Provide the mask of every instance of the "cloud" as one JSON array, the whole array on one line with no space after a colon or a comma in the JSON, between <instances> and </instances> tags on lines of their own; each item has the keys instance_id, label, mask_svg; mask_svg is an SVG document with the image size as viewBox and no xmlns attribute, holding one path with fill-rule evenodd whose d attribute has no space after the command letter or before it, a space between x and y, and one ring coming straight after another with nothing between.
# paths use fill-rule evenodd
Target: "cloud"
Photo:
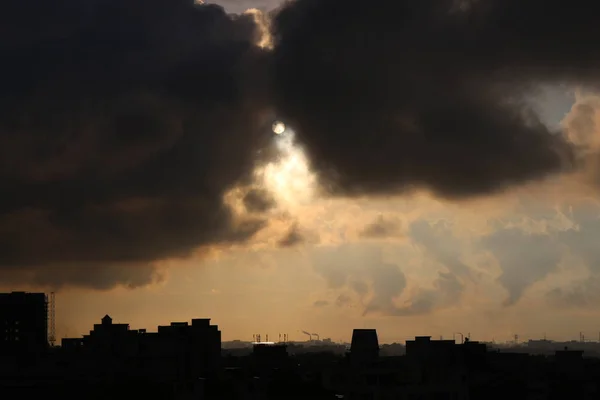
<instances>
[{"instance_id":1,"label":"cloud","mask_svg":"<svg viewBox=\"0 0 600 400\"><path fill-rule=\"evenodd\" d=\"M42 286L57 291L69 285L96 289L97 290L108 290L117 285L131 289L135 289L148 285L163 282L166 277L163 271L152 264L148 265L109 264L103 265L73 263L60 265L47 266L43 268L13 268L0 270L0 280L4 287L24 286L33 288Z\"/></svg>"},{"instance_id":2,"label":"cloud","mask_svg":"<svg viewBox=\"0 0 600 400\"><path fill-rule=\"evenodd\" d=\"M523 99L540 85L559 83L590 85L597 83L598 59L589 45L600 29L587 1L495 0L476 2L461 10L452 0L384 2L374 7L357 0L296 0L272 13L272 48L264 46L266 21L258 13L228 14L220 7L183 0L28 1L8 0L0 5L0 49L3 55L0 110L0 275L50 285L78 285L103 289L119 284L135 287L155 280L154 261L190 256L198 247L247 242L268 223L262 216L239 216L222 199L231 189L252 184L254 168L274 157L270 126L276 117L293 128L323 186L333 195L388 195L422 187L448 199L487 194L571 169L575 140L543 125ZM395 277L393 289L371 275L369 283L378 287L377 308L389 307L388 299L404 290L397 269L375 257L374 272ZM430 245L425 247L460 280L461 260L456 255ZM267 199L256 191L242 201L249 211L267 210ZM301 242L300 232L292 230L283 244ZM81 272L60 272L62 266L80 266Z\"/></svg>"},{"instance_id":3,"label":"cloud","mask_svg":"<svg viewBox=\"0 0 600 400\"><path fill-rule=\"evenodd\" d=\"M349 289L353 295L368 302L366 309L373 310L378 310L389 307L392 303L394 298L402 293L406 285L405 276L397 265L385 262L382 258L382 252L378 247L359 245L344 245L337 247L323 247L315 249L313 256L313 264L316 271L324 277L331 289ZM350 295L342 292L336 301L337 306L345 306L352 301Z\"/></svg>"},{"instance_id":4,"label":"cloud","mask_svg":"<svg viewBox=\"0 0 600 400\"><path fill-rule=\"evenodd\" d=\"M433 283L433 288L419 288L413 296L407 301L405 305L394 307L389 311L390 315L397 316L412 316L429 314L437 309L456 305L460 300L464 286L453 273L438 272L438 276Z\"/></svg>"},{"instance_id":5,"label":"cloud","mask_svg":"<svg viewBox=\"0 0 600 400\"><path fill-rule=\"evenodd\" d=\"M319 242L319 238L317 234L313 232L303 229L301 229L298 223L294 223L288 230L284 236L278 242L278 246L282 248L290 248L305 243L312 244L316 244Z\"/></svg>"},{"instance_id":6,"label":"cloud","mask_svg":"<svg viewBox=\"0 0 600 400\"><path fill-rule=\"evenodd\" d=\"M387 218L383 216L379 216L376 220L369 224L364 228L360 234L363 238L373 238L377 239L402 236L403 234L401 230L402 229L402 225L401 221L397 218Z\"/></svg>"},{"instance_id":7,"label":"cloud","mask_svg":"<svg viewBox=\"0 0 600 400\"><path fill-rule=\"evenodd\" d=\"M340 294L336 299L335 303L337 307L346 307L350 306L352 302L352 298L348 295L344 294Z\"/></svg>"},{"instance_id":8,"label":"cloud","mask_svg":"<svg viewBox=\"0 0 600 400\"><path fill-rule=\"evenodd\" d=\"M223 6L229 11L237 13L241 13L249 9L270 10L277 8L281 2L280 0L217 0L213 1L210 1L219 4Z\"/></svg>"},{"instance_id":9,"label":"cloud","mask_svg":"<svg viewBox=\"0 0 600 400\"><path fill-rule=\"evenodd\" d=\"M263 213L275 207L276 203L272 195L267 191L263 189L250 189L243 199L243 202L247 211L252 212Z\"/></svg>"},{"instance_id":10,"label":"cloud","mask_svg":"<svg viewBox=\"0 0 600 400\"><path fill-rule=\"evenodd\" d=\"M321 248L315 251L314 264L315 270L325 278L330 288L341 292L335 301L335 305L339 307L348 307L354 304L362 304L362 315L409 316L428 314L437 309L455 305L460 301L463 285L454 274L446 272L439 272L431 288L421 286L415 287L412 293L407 291L408 284L406 276L402 270L397 264L385 260L380 248L368 245L345 245L335 248Z\"/></svg>"},{"instance_id":11,"label":"cloud","mask_svg":"<svg viewBox=\"0 0 600 400\"><path fill-rule=\"evenodd\" d=\"M561 308L573 308L577 309L588 308L596 308L600 302L600 276L594 276L565 287L557 287L552 289L546 293L547 301L548 299L550 305Z\"/></svg>"},{"instance_id":12,"label":"cloud","mask_svg":"<svg viewBox=\"0 0 600 400\"><path fill-rule=\"evenodd\" d=\"M548 299L553 305L567 307L597 304L599 298L592 295L600 275L600 254L595 239L600 233L600 207L595 200L587 201L581 200L577 202L560 201L554 208L546 208L542 204L538 204L536 213L525 213L511 220L497 221L500 226L494 231L477 240L480 250L489 251L497 261L501 272L498 281L509 293L504 305L515 305L535 284L542 283L538 288L545 291ZM581 274L587 275L582 279Z\"/></svg>"},{"instance_id":13,"label":"cloud","mask_svg":"<svg viewBox=\"0 0 600 400\"><path fill-rule=\"evenodd\" d=\"M582 171L585 182L596 188L600 186L600 174L598 173L600 164L600 95L580 94L577 99L570 112L563 121L563 125L569 138L580 150L583 166Z\"/></svg>"},{"instance_id":14,"label":"cloud","mask_svg":"<svg viewBox=\"0 0 600 400\"><path fill-rule=\"evenodd\" d=\"M274 85L278 114L295 127L324 183L332 192L343 195L390 194L422 187L447 198L458 198L500 191L510 186L570 170L573 164L573 147L562 134L544 125L525 100L542 85L566 83L590 85L598 82L598 59L591 50L591 39L600 33L597 23L583 10L590 6L587 1L497 0L473 2L466 9L455 8L456 1L444 0L421 2L405 0L370 5L362 1L300 0L289 3L275 18Z\"/></svg>"},{"instance_id":15,"label":"cloud","mask_svg":"<svg viewBox=\"0 0 600 400\"><path fill-rule=\"evenodd\" d=\"M295 223L289 230L286 234L279 242L279 247L292 247L296 245L304 242L304 237L301 233L297 225Z\"/></svg>"},{"instance_id":16,"label":"cloud","mask_svg":"<svg viewBox=\"0 0 600 400\"><path fill-rule=\"evenodd\" d=\"M592 203L571 209L568 215L575 224L572 228L558 232L557 237L560 242L569 249L570 254L580 261L587 271L587 277L567 282L548 291L547 298L552 305L567 308L597 307L600 303L600 249L597 245L597 238L600 233L600 205Z\"/></svg>"},{"instance_id":17,"label":"cloud","mask_svg":"<svg viewBox=\"0 0 600 400\"><path fill-rule=\"evenodd\" d=\"M485 237L481 240L483 247L490 250L498 262L503 274L497 279L509 293L504 305L513 305L522 297L526 289L536 282L541 280L557 269L563 253L559 243L554 235L542 234L533 234L525 232L517 228L506 228Z\"/></svg>"},{"instance_id":18,"label":"cloud","mask_svg":"<svg viewBox=\"0 0 600 400\"><path fill-rule=\"evenodd\" d=\"M445 267L453 274L460 276L467 277L471 275L471 269L462 260L462 256L463 246L453 235L450 224L442 220L434 223L430 223L423 220L417 220L410 225L409 234L414 243L425 249L426 254Z\"/></svg>"},{"instance_id":19,"label":"cloud","mask_svg":"<svg viewBox=\"0 0 600 400\"><path fill-rule=\"evenodd\" d=\"M0 268L14 277L27 276L41 284L65 283L102 288L117 284L136 286L152 281L152 261L186 256L199 246L247 240L265 225L258 219L240 221L222 201L223 194L238 182L248 180L271 124L263 96L262 63L265 53L255 45L259 34L251 16L231 16L215 5L200 6L186 0L118 0L46 2L35 0L26 7L12 0L0 6L0 49L4 56L0 101L0 182L4 190L0 202ZM64 265L81 265L81 271L62 269Z\"/></svg>"},{"instance_id":20,"label":"cloud","mask_svg":"<svg viewBox=\"0 0 600 400\"><path fill-rule=\"evenodd\" d=\"M600 252L595 239L600 233L600 205L594 192L574 193L566 188L564 182L557 182L554 196L534 203L523 199L512 218L496 221L497 230L481 239L479 244L494 255L502 271L498 281L510 294L504 304L511 305L519 301L528 289L540 282L545 289L546 298L553 307L593 307L599 305L600 297L595 295L600 275ZM585 160L582 172L586 181L597 186L597 167L600 133L598 128L600 104L597 96L579 93L575 104L562 123L569 138L582 150Z\"/></svg>"},{"instance_id":21,"label":"cloud","mask_svg":"<svg viewBox=\"0 0 600 400\"><path fill-rule=\"evenodd\" d=\"M325 300L318 300L313 303L313 305L314 307L321 308L325 307L329 305L329 302Z\"/></svg>"},{"instance_id":22,"label":"cloud","mask_svg":"<svg viewBox=\"0 0 600 400\"><path fill-rule=\"evenodd\" d=\"M406 286L406 278L404 274L396 264L386 263L381 260L374 259L369 269L371 276L371 280L372 296L368 302L363 313L365 315L372 313L381 313L385 315L393 314L396 309L394 302L403 292Z\"/></svg>"}]
</instances>

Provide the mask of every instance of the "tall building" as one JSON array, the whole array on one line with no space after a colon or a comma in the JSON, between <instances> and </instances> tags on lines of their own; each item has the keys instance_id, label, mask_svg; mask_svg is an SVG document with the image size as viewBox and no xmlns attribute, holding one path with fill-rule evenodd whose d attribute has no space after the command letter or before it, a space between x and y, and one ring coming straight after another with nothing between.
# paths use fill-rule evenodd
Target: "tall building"
<instances>
[{"instance_id":1,"label":"tall building","mask_svg":"<svg viewBox=\"0 0 600 400\"><path fill-rule=\"evenodd\" d=\"M379 346L377 332L375 329L353 329L350 352L350 358L355 362L362 363L366 362L367 363L377 360L379 353Z\"/></svg>"},{"instance_id":2,"label":"tall building","mask_svg":"<svg viewBox=\"0 0 600 400\"><path fill-rule=\"evenodd\" d=\"M25 354L37 354L46 350L48 346L48 305L46 295L42 293L11 292L13 293L0 293L0 357L5 356L17 356Z\"/></svg>"}]
</instances>

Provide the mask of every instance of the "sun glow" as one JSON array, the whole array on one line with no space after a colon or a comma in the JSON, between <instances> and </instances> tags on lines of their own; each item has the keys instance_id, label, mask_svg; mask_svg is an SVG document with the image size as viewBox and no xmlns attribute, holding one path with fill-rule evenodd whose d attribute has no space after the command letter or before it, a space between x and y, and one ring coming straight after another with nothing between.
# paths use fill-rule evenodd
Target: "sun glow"
<instances>
[{"instance_id":1,"label":"sun glow","mask_svg":"<svg viewBox=\"0 0 600 400\"><path fill-rule=\"evenodd\" d=\"M275 122L272 127L272 129L275 134L280 135L284 133L286 129L286 125L281 122Z\"/></svg>"},{"instance_id":2,"label":"sun glow","mask_svg":"<svg viewBox=\"0 0 600 400\"><path fill-rule=\"evenodd\" d=\"M303 150L296 142L293 130L281 123L276 123L273 128L274 132L278 135L274 138L280 156L277 160L269 163L257 169L255 173L258 182L262 182L266 189L271 192L280 206L289 209L304 205L308 203L315 197L316 177L310 170L307 158Z\"/></svg>"}]
</instances>

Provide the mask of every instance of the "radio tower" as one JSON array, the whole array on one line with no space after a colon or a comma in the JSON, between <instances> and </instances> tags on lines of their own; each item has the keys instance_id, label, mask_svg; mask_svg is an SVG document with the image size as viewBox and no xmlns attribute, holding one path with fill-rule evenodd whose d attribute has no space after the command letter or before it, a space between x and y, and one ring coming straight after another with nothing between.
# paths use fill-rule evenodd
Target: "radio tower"
<instances>
[{"instance_id":1,"label":"radio tower","mask_svg":"<svg viewBox=\"0 0 600 400\"><path fill-rule=\"evenodd\" d=\"M49 301L49 335L48 340L52 348L53 347L54 347L56 339L55 334L55 293L51 291Z\"/></svg>"}]
</instances>

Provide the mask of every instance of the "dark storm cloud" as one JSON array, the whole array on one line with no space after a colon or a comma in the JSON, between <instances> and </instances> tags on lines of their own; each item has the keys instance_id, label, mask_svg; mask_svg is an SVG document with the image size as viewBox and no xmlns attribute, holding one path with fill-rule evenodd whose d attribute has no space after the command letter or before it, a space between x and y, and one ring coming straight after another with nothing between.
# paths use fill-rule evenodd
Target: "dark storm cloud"
<instances>
[{"instance_id":1,"label":"dark storm cloud","mask_svg":"<svg viewBox=\"0 0 600 400\"><path fill-rule=\"evenodd\" d=\"M139 288L151 284L163 281L165 277L161 271L152 265L107 264L100 266L96 264L88 265L79 263L75 264L63 264L34 269L28 268L20 268L12 270L0 270L0 280L4 288L28 286L33 288L44 287L57 291L69 285L91 288L98 290L110 290L117 283L121 286L131 289Z\"/></svg>"},{"instance_id":2,"label":"dark storm cloud","mask_svg":"<svg viewBox=\"0 0 600 400\"><path fill-rule=\"evenodd\" d=\"M198 246L246 240L264 225L264 220L237 221L221 197L231 187L250 178L252 167L270 139L269 127L275 116L295 128L321 178L338 194L389 194L417 186L429 188L442 196L456 197L486 193L565 169L571 157L571 148L527 111L519 98L539 83L570 82L595 82L600 51L594 47L600 28L587 0L495 0L479 1L464 9L451 0L382 2L375 5L359 0L301 0L290 3L274 17L275 48L271 52L258 47L260 29L251 15L228 15L218 6L194 4L194 0L8 0L0 3L0 51L2 55L0 110L0 275L25 276L41 284L69 283L104 288L117 283L134 286L154 280L153 260L185 256ZM59 270L63 265L81 265L89 281ZM113 267L132 268L122 274L109 273Z\"/></svg>"},{"instance_id":3,"label":"dark storm cloud","mask_svg":"<svg viewBox=\"0 0 600 400\"><path fill-rule=\"evenodd\" d=\"M156 271L147 264L160 259L185 256L199 245L246 240L262 227L262 221L237 222L222 201L222 194L251 171L255 154L268 132L263 117L266 111L262 77L264 52L254 45L258 32L251 16L229 16L218 6L196 6L192 0L77 0L23 2L10 0L0 4L0 51L2 55L0 106L0 259L1 275L40 284L57 285L67 283L106 289L117 283L135 287L153 281Z\"/></svg>"},{"instance_id":4,"label":"dark storm cloud","mask_svg":"<svg viewBox=\"0 0 600 400\"><path fill-rule=\"evenodd\" d=\"M290 3L277 15L274 24L275 43L274 62L276 104L280 116L296 129L314 164L332 191L343 194L386 193L418 187L428 188L440 195L453 198L492 192L569 168L573 158L571 146L560 135L550 131L526 105L525 98L541 85L563 83L598 83L600 52L594 44L600 37L600 26L594 17L600 5L586 0L489 0L466 3L453 0L404 0L372 3L356 0L299 0Z\"/></svg>"}]
</instances>

